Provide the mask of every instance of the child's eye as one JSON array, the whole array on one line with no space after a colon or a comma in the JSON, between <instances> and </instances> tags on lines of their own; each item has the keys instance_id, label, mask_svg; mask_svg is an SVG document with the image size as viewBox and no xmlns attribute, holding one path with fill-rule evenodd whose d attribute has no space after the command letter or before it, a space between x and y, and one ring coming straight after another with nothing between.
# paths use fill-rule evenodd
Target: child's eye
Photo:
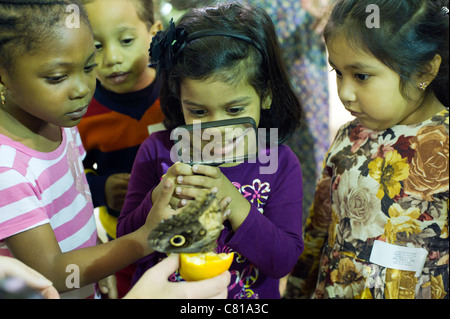
<instances>
[{"instance_id":1,"label":"child's eye","mask_svg":"<svg viewBox=\"0 0 450 319\"><path fill-rule=\"evenodd\" d=\"M89 73L93 71L98 65L99 64L95 63L94 64L86 66L84 69L86 73Z\"/></svg>"},{"instance_id":2,"label":"child's eye","mask_svg":"<svg viewBox=\"0 0 450 319\"><path fill-rule=\"evenodd\" d=\"M355 76L358 80L363 81L364 81L368 80L370 76L366 74L356 74Z\"/></svg>"},{"instance_id":3,"label":"child's eye","mask_svg":"<svg viewBox=\"0 0 450 319\"><path fill-rule=\"evenodd\" d=\"M102 44L101 43L96 41L95 44L95 46L98 52L102 47Z\"/></svg>"},{"instance_id":4,"label":"child's eye","mask_svg":"<svg viewBox=\"0 0 450 319\"><path fill-rule=\"evenodd\" d=\"M45 78L48 83L52 84L56 84L61 82L65 80L68 77L65 75L61 75L63 76L55 76L47 77Z\"/></svg>"},{"instance_id":5,"label":"child's eye","mask_svg":"<svg viewBox=\"0 0 450 319\"><path fill-rule=\"evenodd\" d=\"M232 107L227 110L227 111L229 114L236 115L241 113L245 110L244 109L243 107Z\"/></svg>"},{"instance_id":6,"label":"child's eye","mask_svg":"<svg viewBox=\"0 0 450 319\"><path fill-rule=\"evenodd\" d=\"M197 117L201 117L205 115L206 115L206 111L201 109L193 109L189 110L189 113L193 116Z\"/></svg>"},{"instance_id":7,"label":"child's eye","mask_svg":"<svg viewBox=\"0 0 450 319\"><path fill-rule=\"evenodd\" d=\"M134 39L132 38L128 38L121 40L121 44L126 45L131 45L133 43Z\"/></svg>"},{"instance_id":8,"label":"child's eye","mask_svg":"<svg viewBox=\"0 0 450 319\"><path fill-rule=\"evenodd\" d=\"M342 75L342 73L338 70L334 68L332 68L330 72L336 71L335 72L337 77L341 77Z\"/></svg>"}]
</instances>

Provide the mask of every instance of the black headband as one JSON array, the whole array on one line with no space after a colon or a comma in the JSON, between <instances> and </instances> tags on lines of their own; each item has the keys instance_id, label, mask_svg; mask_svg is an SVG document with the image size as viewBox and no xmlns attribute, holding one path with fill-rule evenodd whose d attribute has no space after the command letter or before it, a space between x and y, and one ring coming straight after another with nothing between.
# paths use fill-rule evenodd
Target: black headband
<instances>
[{"instance_id":1,"label":"black headband","mask_svg":"<svg viewBox=\"0 0 450 319\"><path fill-rule=\"evenodd\" d=\"M170 70L178 57L182 52L187 43L202 37L211 36L224 36L234 38L245 42L253 46L264 56L263 52L250 37L238 32L223 30L207 29L195 32L186 36L186 29L177 26L176 28L172 18L169 24L169 28L165 31L159 31L153 38L149 51L151 58L151 66L156 68L158 75L161 70Z\"/></svg>"}]
</instances>

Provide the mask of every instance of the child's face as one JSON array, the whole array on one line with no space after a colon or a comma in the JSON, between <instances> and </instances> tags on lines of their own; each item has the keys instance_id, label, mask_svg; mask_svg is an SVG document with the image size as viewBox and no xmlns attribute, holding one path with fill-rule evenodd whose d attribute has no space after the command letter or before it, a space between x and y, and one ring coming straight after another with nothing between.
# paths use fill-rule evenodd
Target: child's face
<instances>
[{"instance_id":1,"label":"child's face","mask_svg":"<svg viewBox=\"0 0 450 319\"><path fill-rule=\"evenodd\" d=\"M8 111L15 114L21 120L38 124L42 122L50 123L62 127L71 127L77 125L86 112L95 90L95 47L91 31L85 23L81 23L80 28L68 28L63 25L47 38L53 39L42 45L41 49L32 55L25 54L16 58L14 65L9 72L1 70L1 79L8 91L7 104Z\"/></svg>"},{"instance_id":2,"label":"child's face","mask_svg":"<svg viewBox=\"0 0 450 319\"><path fill-rule=\"evenodd\" d=\"M330 65L336 70L338 94L342 103L349 112L358 119L361 125L372 130L384 130L398 124L414 124L422 121L420 103L423 92L416 88L408 87L406 93L409 99L405 98L401 92L399 75L377 59L361 50L356 51L347 45L347 41L343 36L338 36L327 43Z\"/></svg>"},{"instance_id":3,"label":"child's face","mask_svg":"<svg viewBox=\"0 0 450 319\"><path fill-rule=\"evenodd\" d=\"M105 88L116 93L123 93L137 91L146 87L153 82L155 75L155 70L148 67L149 61L148 49L152 38L162 27L160 23L156 23L148 30L147 25L139 19L135 6L134 1L120 0L97 0L90 3L85 6L89 16L94 33L95 44L98 50L96 62L99 64L96 70L97 77Z\"/></svg>"},{"instance_id":4,"label":"child's face","mask_svg":"<svg viewBox=\"0 0 450 319\"><path fill-rule=\"evenodd\" d=\"M248 116L254 118L257 127L260 121L261 107L261 100L254 88L244 80L236 86L212 79L200 80L184 79L181 84L180 97L184 117L186 124L193 124L194 120L204 122L216 121Z\"/></svg>"}]
</instances>

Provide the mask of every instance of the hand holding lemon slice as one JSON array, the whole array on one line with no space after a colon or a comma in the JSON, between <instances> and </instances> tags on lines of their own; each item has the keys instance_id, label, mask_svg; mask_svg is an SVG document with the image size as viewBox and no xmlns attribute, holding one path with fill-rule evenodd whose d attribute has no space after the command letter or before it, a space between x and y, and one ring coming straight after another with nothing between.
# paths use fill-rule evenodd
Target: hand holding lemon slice
<instances>
[{"instance_id":1,"label":"hand holding lemon slice","mask_svg":"<svg viewBox=\"0 0 450 319\"><path fill-rule=\"evenodd\" d=\"M179 272L182 278L188 281L195 281L202 280L214 277L228 270L232 263L234 255L234 253L222 253L218 254L211 252L206 253L180 253L180 263Z\"/></svg>"},{"instance_id":2,"label":"hand holding lemon slice","mask_svg":"<svg viewBox=\"0 0 450 319\"><path fill-rule=\"evenodd\" d=\"M219 275L228 270L233 261L234 253L221 253L217 254L212 252L217 245L217 240L223 228L223 219L222 210L216 197L215 192L212 191L197 198L187 206L183 208L181 212L173 215L169 218L160 222L151 232L148 237L149 246L156 251L167 253L175 253L179 254L180 262L179 272L182 278L188 281L197 281L211 278Z\"/></svg>"}]
</instances>

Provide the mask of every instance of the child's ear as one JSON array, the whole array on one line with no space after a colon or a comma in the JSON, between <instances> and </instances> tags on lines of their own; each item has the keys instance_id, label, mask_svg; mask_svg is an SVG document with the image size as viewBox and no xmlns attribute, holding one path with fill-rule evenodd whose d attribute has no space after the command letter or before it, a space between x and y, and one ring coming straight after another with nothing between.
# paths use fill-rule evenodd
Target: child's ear
<instances>
[{"instance_id":1,"label":"child's ear","mask_svg":"<svg viewBox=\"0 0 450 319\"><path fill-rule=\"evenodd\" d=\"M150 38L150 43L152 39L157 33L158 32L163 30L163 25L161 21L160 20L156 20L152 25L150 28L149 32Z\"/></svg>"},{"instance_id":2,"label":"child's ear","mask_svg":"<svg viewBox=\"0 0 450 319\"><path fill-rule=\"evenodd\" d=\"M441 56L437 53L433 58L433 59L426 63L426 64L423 69L423 71L419 73L419 82L423 82L428 84L426 85L428 85L432 82L437 75L439 71L442 60Z\"/></svg>"}]
</instances>

